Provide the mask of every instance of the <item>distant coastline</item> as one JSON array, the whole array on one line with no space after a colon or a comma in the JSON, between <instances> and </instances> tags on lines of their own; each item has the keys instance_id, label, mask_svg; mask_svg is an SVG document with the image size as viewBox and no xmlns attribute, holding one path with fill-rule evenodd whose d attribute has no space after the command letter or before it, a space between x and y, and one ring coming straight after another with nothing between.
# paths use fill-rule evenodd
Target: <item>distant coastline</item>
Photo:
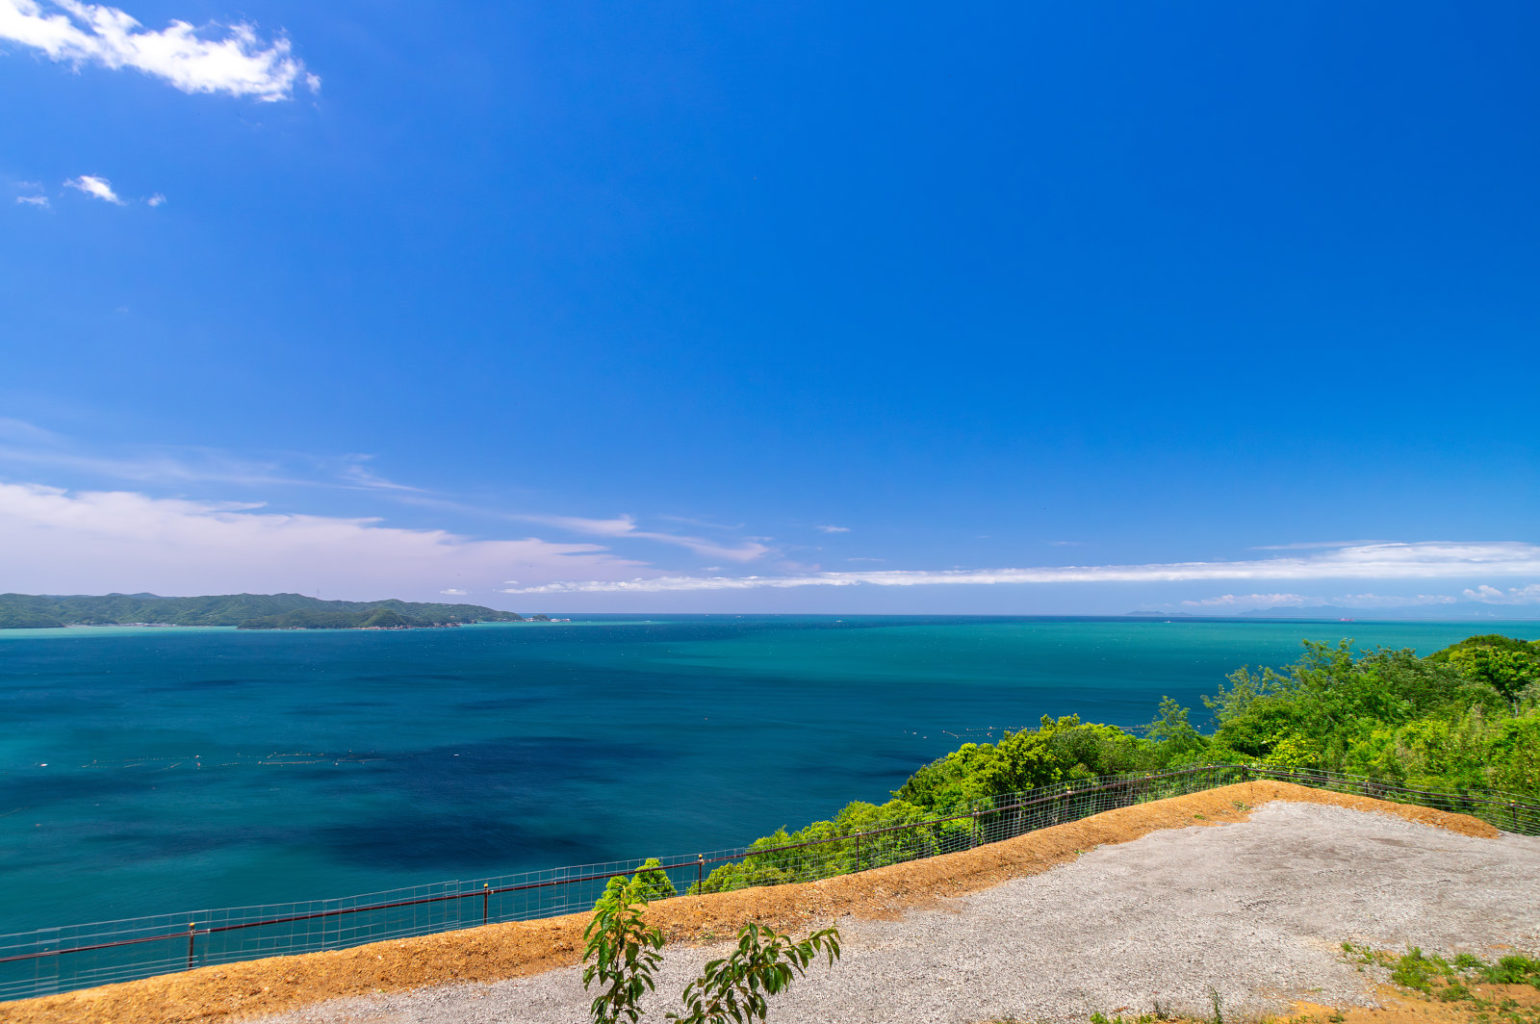
<instances>
[{"instance_id":1,"label":"distant coastline","mask_svg":"<svg viewBox=\"0 0 1540 1024\"><path fill-rule=\"evenodd\" d=\"M136 627L232 627L245 630L343 629L390 630L457 627L482 622L556 622L542 613L530 616L473 605L406 602L394 599L369 602L327 601L296 594L168 597L144 593L70 596L0 594L0 629L56 629L101 626Z\"/></svg>"}]
</instances>

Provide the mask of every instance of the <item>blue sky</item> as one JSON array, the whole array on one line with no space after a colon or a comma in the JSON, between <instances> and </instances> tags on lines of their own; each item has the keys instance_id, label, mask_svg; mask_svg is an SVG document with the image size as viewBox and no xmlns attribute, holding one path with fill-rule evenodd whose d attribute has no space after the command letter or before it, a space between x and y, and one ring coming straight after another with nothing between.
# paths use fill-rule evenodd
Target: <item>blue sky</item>
<instances>
[{"instance_id":1,"label":"blue sky","mask_svg":"<svg viewBox=\"0 0 1540 1024\"><path fill-rule=\"evenodd\" d=\"M124 0L121 8L52 0L0 0L0 88L8 98L0 159L0 590L42 592L287 590L336 597L459 598L524 610L1115 613L1141 608L1213 613L1318 605L1540 615L1540 427L1534 412L1540 250L1538 10L1533 4L659 4L643 5Z\"/></svg>"}]
</instances>

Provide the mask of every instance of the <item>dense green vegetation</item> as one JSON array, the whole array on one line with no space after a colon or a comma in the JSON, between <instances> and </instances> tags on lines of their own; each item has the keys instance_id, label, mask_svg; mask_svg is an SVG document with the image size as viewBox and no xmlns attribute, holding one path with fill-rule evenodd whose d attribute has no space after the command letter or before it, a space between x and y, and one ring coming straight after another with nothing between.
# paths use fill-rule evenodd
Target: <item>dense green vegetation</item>
<instances>
[{"instance_id":1,"label":"dense green vegetation","mask_svg":"<svg viewBox=\"0 0 1540 1024\"><path fill-rule=\"evenodd\" d=\"M781 829L756 841L750 849L766 850L922 821L973 808L1005 794L1096 775L1147 772L1193 764L1242 763L1343 772L1421 788L1460 791L1492 789L1540 799L1540 643L1490 635L1473 637L1422 659L1409 649L1355 652L1347 641L1335 647L1307 642L1301 660L1281 671L1240 668L1205 701L1212 729L1204 734L1191 722L1192 712L1169 697L1162 700L1154 720L1138 732L1068 717L1042 719L1038 728L1006 733L998 743L968 744L917 771L884 804L850 803L832 820L817 822L795 831ZM707 892L788 881L798 876L799 850L766 854L717 868L703 883ZM973 824L965 820L892 833L900 857L930 852ZM860 869L855 843L836 843L821 849L844 860L843 871Z\"/></svg>"},{"instance_id":2,"label":"dense green vegetation","mask_svg":"<svg viewBox=\"0 0 1540 1024\"><path fill-rule=\"evenodd\" d=\"M60 628L71 625L157 624L191 626L233 626L249 629L316 628L393 628L452 625L484 621L523 621L519 615L474 605L417 603L389 600L370 602L326 601L295 594L165 597L149 594L90 596L60 596L0 594L0 628Z\"/></svg>"}]
</instances>

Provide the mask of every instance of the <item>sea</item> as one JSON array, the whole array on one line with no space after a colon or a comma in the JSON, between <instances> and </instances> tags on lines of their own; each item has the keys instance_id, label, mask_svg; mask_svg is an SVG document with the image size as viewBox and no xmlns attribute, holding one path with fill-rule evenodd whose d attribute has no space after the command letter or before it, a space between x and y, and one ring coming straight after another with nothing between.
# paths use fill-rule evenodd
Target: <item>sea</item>
<instances>
[{"instance_id":1,"label":"sea","mask_svg":"<svg viewBox=\"0 0 1540 1024\"><path fill-rule=\"evenodd\" d=\"M232 629L113 627L0 633L0 933L152 914L362 894L422 883L734 847L772 831L831 816L850 800L884 801L915 769L965 742L986 742L1052 714L1133 727L1150 721L1162 696L1173 696L1206 720L1202 699L1239 666L1283 666L1300 656L1302 639L1432 651L1479 631L1540 636L1538 624L938 617L714 616L502 624L406 631L239 631Z\"/></svg>"}]
</instances>

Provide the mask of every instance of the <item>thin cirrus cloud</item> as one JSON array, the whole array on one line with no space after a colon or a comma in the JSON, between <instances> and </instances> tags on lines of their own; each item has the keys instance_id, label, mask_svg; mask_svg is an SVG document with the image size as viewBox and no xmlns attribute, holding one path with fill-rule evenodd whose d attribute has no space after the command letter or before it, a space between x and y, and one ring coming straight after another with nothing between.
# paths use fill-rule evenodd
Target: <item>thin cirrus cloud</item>
<instances>
[{"instance_id":1,"label":"thin cirrus cloud","mask_svg":"<svg viewBox=\"0 0 1540 1024\"><path fill-rule=\"evenodd\" d=\"M328 597L375 598L391 596L423 597L443 591L445 579L546 580L578 572L598 576L635 575L645 564L622 558L595 544L549 542L535 538L479 540L441 530L388 527L374 519L275 513L255 504L158 498L131 491L72 491L40 485L0 483L0 560L7 590L49 593L155 592L169 594L306 591Z\"/></svg>"},{"instance_id":2,"label":"thin cirrus cloud","mask_svg":"<svg viewBox=\"0 0 1540 1024\"><path fill-rule=\"evenodd\" d=\"M509 516L514 519L546 525L577 534L612 539L640 539L681 547L705 558L743 563L759 559L773 550L758 540L749 539L735 544L726 544L698 537L638 529L634 517L627 515L620 515L607 519L529 514Z\"/></svg>"},{"instance_id":3,"label":"thin cirrus cloud","mask_svg":"<svg viewBox=\"0 0 1540 1024\"><path fill-rule=\"evenodd\" d=\"M49 207L51 204L49 198L45 195L22 195L16 197L15 201L17 204L30 205L36 207Z\"/></svg>"},{"instance_id":4,"label":"thin cirrus cloud","mask_svg":"<svg viewBox=\"0 0 1540 1024\"><path fill-rule=\"evenodd\" d=\"M849 527L834 525L816 525L814 528L818 531L827 534L841 534L851 532Z\"/></svg>"},{"instance_id":5,"label":"thin cirrus cloud","mask_svg":"<svg viewBox=\"0 0 1540 1024\"><path fill-rule=\"evenodd\" d=\"M515 589L508 593L652 593L860 586L899 587L942 585L1061 584L1066 583L1168 583L1213 580L1421 580L1523 575L1540 576L1540 546L1522 542L1419 542L1411 543L1379 543L1331 548L1306 554L1252 560L954 570L835 571L783 576L666 576L620 580L563 581Z\"/></svg>"},{"instance_id":6,"label":"thin cirrus cloud","mask_svg":"<svg viewBox=\"0 0 1540 1024\"><path fill-rule=\"evenodd\" d=\"M76 65L95 64L111 69L131 68L160 79L185 93L222 93L269 102L291 99L297 88L318 89L320 82L293 53L291 41L282 33L264 41L249 22L200 29L182 20L172 20L163 30L148 29L122 9L70 0L0 0L0 38L38 50L54 61Z\"/></svg>"},{"instance_id":7,"label":"thin cirrus cloud","mask_svg":"<svg viewBox=\"0 0 1540 1024\"><path fill-rule=\"evenodd\" d=\"M0 417L0 469L43 468L68 471L88 478L128 481L138 484L166 484L180 487L199 484L230 484L248 486L325 487L381 492L400 498L421 495L421 489L389 480L370 469L371 454L322 456L287 452L256 459L215 448L192 446L124 446L104 451L82 446L75 439L19 419Z\"/></svg>"}]
</instances>

